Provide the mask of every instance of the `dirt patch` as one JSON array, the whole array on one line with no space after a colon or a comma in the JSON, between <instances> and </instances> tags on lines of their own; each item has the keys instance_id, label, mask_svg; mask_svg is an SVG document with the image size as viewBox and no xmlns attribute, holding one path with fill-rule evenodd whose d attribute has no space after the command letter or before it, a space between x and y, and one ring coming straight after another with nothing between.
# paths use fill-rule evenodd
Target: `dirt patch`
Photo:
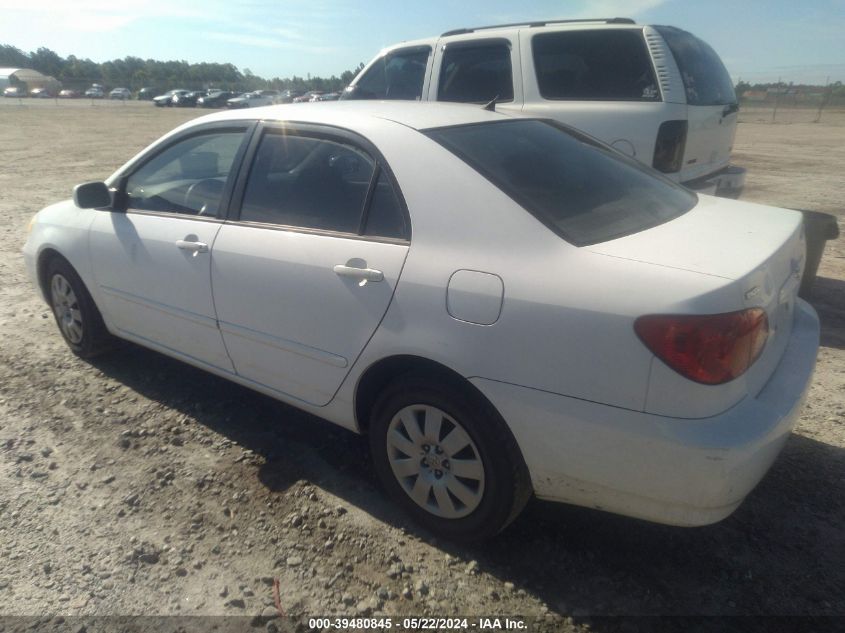
<instances>
[{"instance_id":1,"label":"dirt patch","mask_svg":"<svg viewBox=\"0 0 845 633\"><path fill-rule=\"evenodd\" d=\"M447 615L514 614L542 618L559 629L616 630L620 623L591 615L845 615L845 283L845 239L828 245L813 301L823 320L823 344L809 400L799 425L770 474L733 516L717 525L698 529L673 529L584 509L535 502L500 538L483 546L459 548L438 541L407 523L375 486L364 440L289 407L152 352L132 347L89 364L76 359L65 347L48 312L26 280L20 251L30 216L42 206L68 196L75 183L102 179L136 152L179 123L201 114L195 110L159 109L147 103L18 102L0 102L0 266L0 528L0 612L5 615L204 614L273 615L273 578L280 578L280 603L288 614L324 615L417 614ZM821 122L770 123L760 117L744 118L735 141L736 162L749 168L747 200L844 215L845 114L827 113Z\"/></svg>"}]
</instances>

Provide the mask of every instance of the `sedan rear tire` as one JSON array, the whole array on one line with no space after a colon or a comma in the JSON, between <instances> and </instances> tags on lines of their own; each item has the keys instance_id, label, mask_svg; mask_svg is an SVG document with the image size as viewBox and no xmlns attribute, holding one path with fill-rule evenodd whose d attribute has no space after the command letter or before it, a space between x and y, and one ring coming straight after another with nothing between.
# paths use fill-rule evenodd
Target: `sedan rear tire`
<instances>
[{"instance_id":1,"label":"sedan rear tire","mask_svg":"<svg viewBox=\"0 0 845 633\"><path fill-rule=\"evenodd\" d=\"M398 379L388 385L375 403L369 433L371 450L377 475L392 498L419 523L436 534L455 541L481 540L494 536L518 516L532 492L528 471L514 440L505 423L492 406L468 386L452 380L421 374L412 374Z\"/></svg>"}]
</instances>

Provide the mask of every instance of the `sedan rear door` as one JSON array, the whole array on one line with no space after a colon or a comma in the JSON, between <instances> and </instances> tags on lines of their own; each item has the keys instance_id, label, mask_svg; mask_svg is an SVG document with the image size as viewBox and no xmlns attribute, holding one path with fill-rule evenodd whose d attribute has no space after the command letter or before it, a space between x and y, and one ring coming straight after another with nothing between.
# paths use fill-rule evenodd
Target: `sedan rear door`
<instances>
[{"instance_id":1,"label":"sedan rear door","mask_svg":"<svg viewBox=\"0 0 845 633\"><path fill-rule=\"evenodd\" d=\"M409 222L393 179L373 148L358 138L316 128L307 130L268 126L255 139L236 193L241 200L240 212L222 227L215 242L211 274L217 316L225 344L239 376L278 393L321 407L329 402L379 324L391 301L409 248Z\"/></svg>"}]
</instances>

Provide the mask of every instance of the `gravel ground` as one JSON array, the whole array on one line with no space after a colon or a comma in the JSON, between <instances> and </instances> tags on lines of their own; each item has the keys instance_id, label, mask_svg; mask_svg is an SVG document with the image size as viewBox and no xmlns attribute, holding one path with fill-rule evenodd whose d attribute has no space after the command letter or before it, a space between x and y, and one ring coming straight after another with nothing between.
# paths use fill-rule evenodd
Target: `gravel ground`
<instances>
[{"instance_id":1,"label":"gravel ground","mask_svg":"<svg viewBox=\"0 0 845 633\"><path fill-rule=\"evenodd\" d=\"M845 602L845 239L828 245L813 300L824 325L817 371L802 420L769 475L733 516L715 526L692 529L670 528L580 508L534 502L504 534L488 544L460 548L438 541L406 522L379 491L370 468L365 440L287 406L147 350L131 346L90 363L75 358L64 346L50 315L26 280L20 251L29 217L42 206L67 196L75 183L103 178L141 148L198 111L154 108L149 104L5 101L0 106L0 435L0 616L244 615L252 625L272 631L311 616L515 614L539 619L555 630L627 631L652 630L655 621L606 619L598 616L763 615L835 616L828 624L843 624ZM743 112L735 147L736 162L750 169L745 199L844 215L845 113L826 113L822 122L769 123L765 113ZM279 579L279 603L289 619L277 619L273 585ZM770 620L767 629L776 630L783 620Z\"/></svg>"}]
</instances>

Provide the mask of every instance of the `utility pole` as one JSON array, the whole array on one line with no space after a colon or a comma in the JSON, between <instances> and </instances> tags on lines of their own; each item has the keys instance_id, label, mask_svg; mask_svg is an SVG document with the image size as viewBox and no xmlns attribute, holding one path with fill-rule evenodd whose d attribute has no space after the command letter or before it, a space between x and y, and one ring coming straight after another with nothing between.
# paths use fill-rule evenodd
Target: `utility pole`
<instances>
[{"instance_id":1,"label":"utility pole","mask_svg":"<svg viewBox=\"0 0 845 633\"><path fill-rule=\"evenodd\" d=\"M777 111L780 98L780 94L781 76L778 79L776 91L775 96L775 103L772 118L772 122L776 121L775 120Z\"/></svg>"},{"instance_id":2,"label":"utility pole","mask_svg":"<svg viewBox=\"0 0 845 633\"><path fill-rule=\"evenodd\" d=\"M829 74L826 79L825 90L819 105L817 116L814 122L816 123L820 122L822 112L827 103L829 99L831 94L831 90L829 86Z\"/></svg>"}]
</instances>

